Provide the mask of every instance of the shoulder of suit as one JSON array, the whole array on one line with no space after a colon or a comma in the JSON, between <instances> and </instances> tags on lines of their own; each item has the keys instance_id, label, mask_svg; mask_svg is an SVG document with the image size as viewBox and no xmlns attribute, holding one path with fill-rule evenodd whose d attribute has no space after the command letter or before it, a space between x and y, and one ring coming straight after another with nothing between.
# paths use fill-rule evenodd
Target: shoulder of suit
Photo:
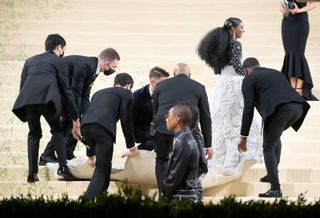
<instances>
[{"instance_id":1,"label":"shoulder of suit","mask_svg":"<svg viewBox=\"0 0 320 218\"><path fill-rule=\"evenodd\" d=\"M134 95L138 95L142 94L146 92L149 86L150 85L146 85L138 89L133 92Z\"/></svg>"}]
</instances>

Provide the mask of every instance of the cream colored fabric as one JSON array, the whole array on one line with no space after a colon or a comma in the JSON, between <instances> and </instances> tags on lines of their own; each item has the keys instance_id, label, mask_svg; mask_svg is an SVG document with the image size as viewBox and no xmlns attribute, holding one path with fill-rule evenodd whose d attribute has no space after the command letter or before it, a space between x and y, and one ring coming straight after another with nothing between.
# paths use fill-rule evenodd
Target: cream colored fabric
<instances>
[{"instance_id":1,"label":"cream colored fabric","mask_svg":"<svg viewBox=\"0 0 320 218\"><path fill-rule=\"evenodd\" d=\"M112 168L111 179L116 180L126 180L133 183L149 185L157 185L155 175L155 158L156 156L155 152L145 151L140 151L139 155L135 157L128 157L124 164L122 163L118 164L113 162ZM256 160L246 160L242 166L241 173L236 174L229 176L225 176L222 174L222 170L212 165L209 166L209 171L206 175L201 178L203 188L207 188L223 184L234 180L240 177L250 167L256 163ZM80 179L91 179L94 170L95 169L86 164L86 157L78 157L68 162L68 166L71 172L75 178ZM57 175L58 164L47 163L47 166L49 170L49 180L58 180L63 178Z\"/></svg>"}]
</instances>

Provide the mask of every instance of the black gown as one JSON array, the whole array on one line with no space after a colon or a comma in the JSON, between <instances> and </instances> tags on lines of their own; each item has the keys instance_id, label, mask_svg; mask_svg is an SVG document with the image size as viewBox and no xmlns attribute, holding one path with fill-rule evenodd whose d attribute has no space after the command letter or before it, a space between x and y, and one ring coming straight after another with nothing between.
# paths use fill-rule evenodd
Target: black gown
<instances>
[{"instance_id":1,"label":"black gown","mask_svg":"<svg viewBox=\"0 0 320 218\"><path fill-rule=\"evenodd\" d=\"M308 63L305 57L305 49L308 36L309 32L308 12L292 15L290 12L289 15L283 19L282 24L282 40L285 52L284 60L281 72L285 75L288 79L292 77L297 77L304 80L303 94L305 99L310 100L318 100L311 94L311 89L313 88L313 84L309 68ZM298 6L300 8L304 7L308 3L301 3L294 1Z\"/></svg>"}]
</instances>

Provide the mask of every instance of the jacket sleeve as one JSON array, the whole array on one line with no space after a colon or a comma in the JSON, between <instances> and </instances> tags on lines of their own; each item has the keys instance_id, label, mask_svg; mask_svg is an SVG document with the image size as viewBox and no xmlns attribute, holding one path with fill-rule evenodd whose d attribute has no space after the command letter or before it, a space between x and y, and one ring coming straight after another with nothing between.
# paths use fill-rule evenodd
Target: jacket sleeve
<instances>
[{"instance_id":1,"label":"jacket sleeve","mask_svg":"<svg viewBox=\"0 0 320 218\"><path fill-rule=\"evenodd\" d=\"M237 74L243 75L242 68L241 60L242 58L242 48L240 42L233 40L232 40L230 44L231 48L230 55L230 63L233 67Z\"/></svg>"},{"instance_id":2,"label":"jacket sleeve","mask_svg":"<svg viewBox=\"0 0 320 218\"><path fill-rule=\"evenodd\" d=\"M170 163L167 175L164 181L163 182L163 192L164 196L168 197L172 196L183 181L187 168L189 164L189 155L190 157L188 146L181 145L179 148L175 149L171 157Z\"/></svg>"},{"instance_id":3,"label":"jacket sleeve","mask_svg":"<svg viewBox=\"0 0 320 218\"><path fill-rule=\"evenodd\" d=\"M248 78L247 76L243 81L242 86L242 90L244 102L244 106L242 118L241 133L239 133L243 136L248 136L253 118L254 112L255 94L254 85L252 80L249 75Z\"/></svg>"},{"instance_id":4,"label":"jacket sleeve","mask_svg":"<svg viewBox=\"0 0 320 218\"><path fill-rule=\"evenodd\" d=\"M72 83L72 90L74 95L75 103L77 109L79 113L82 112L82 108L81 110L82 104L82 98L83 94L84 84L86 78L84 77L86 76L84 71L81 70L79 66L74 66L74 75Z\"/></svg>"},{"instance_id":5,"label":"jacket sleeve","mask_svg":"<svg viewBox=\"0 0 320 218\"><path fill-rule=\"evenodd\" d=\"M159 101L158 96L159 98L159 93L157 87L157 85L152 96L152 101L153 101L152 105L153 111L153 121L152 121L155 125L156 121L156 115L158 111L159 107Z\"/></svg>"},{"instance_id":6,"label":"jacket sleeve","mask_svg":"<svg viewBox=\"0 0 320 218\"><path fill-rule=\"evenodd\" d=\"M74 96L71 89L69 84L67 67L66 63L63 61L62 60L60 64L59 62L58 72L57 75L59 88L63 98L66 105L66 107L73 121L78 119L78 114L74 101Z\"/></svg>"},{"instance_id":7,"label":"jacket sleeve","mask_svg":"<svg viewBox=\"0 0 320 218\"><path fill-rule=\"evenodd\" d=\"M130 94L129 97L123 98L121 99L120 112L120 118L122 129L126 142L126 144L127 148L131 148L134 147L135 143L134 133L132 119L132 114L131 116L132 108L132 94Z\"/></svg>"},{"instance_id":8,"label":"jacket sleeve","mask_svg":"<svg viewBox=\"0 0 320 218\"><path fill-rule=\"evenodd\" d=\"M93 80L89 82L89 83L84 86L83 87L81 101L81 109L79 109L79 112L82 114L87 110L90 104L90 95L92 86L95 79L93 79ZM83 84L85 83L85 79L84 77L82 85Z\"/></svg>"},{"instance_id":9,"label":"jacket sleeve","mask_svg":"<svg viewBox=\"0 0 320 218\"><path fill-rule=\"evenodd\" d=\"M207 94L206 95L205 87L202 96L201 94L200 100L198 105L199 111L199 118L201 127L201 131L203 135L204 139L204 145L207 149L208 148L212 146L212 125L210 111Z\"/></svg>"},{"instance_id":10,"label":"jacket sleeve","mask_svg":"<svg viewBox=\"0 0 320 218\"><path fill-rule=\"evenodd\" d=\"M20 92L22 88L27 77L27 69L28 69L27 65L28 65L27 61L26 61L23 67L21 75L20 86Z\"/></svg>"}]
</instances>

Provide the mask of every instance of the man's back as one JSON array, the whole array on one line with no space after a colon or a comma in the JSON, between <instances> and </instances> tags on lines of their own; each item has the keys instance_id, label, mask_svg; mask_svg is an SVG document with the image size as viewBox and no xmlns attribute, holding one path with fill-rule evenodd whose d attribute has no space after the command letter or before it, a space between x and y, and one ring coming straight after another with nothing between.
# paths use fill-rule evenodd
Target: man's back
<instances>
[{"instance_id":1,"label":"man's back","mask_svg":"<svg viewBox=\"0 0 320 218\"><path fill-rule=\"evenodd\" d=\"M50 52L47 52L34 56L26 60L21 76L20 90L19 95L16 101L14 106L13 111L22 121L25 121L24 106L28 105L43 104L47 104L51 102L54 106L57 113L60 113L62 106L61 97L63 97L66 104L71 108L73 117L75 116L73 97L71 90L68 84L67 72L65 70L65 63L62 58L58 57L54 53Z\"/></svg>"},{"instance_id":2,"label":"man's back","mask_svg":"<svg viewBox=\"0 0 320 218\"><path fill-rule=\"evenodd\" d=\"M209 107L207 95L204 86L197 82L189 78L185 75L181 74L169 79L162 81L158 83L153 96L154 120L156 124L156 128L157 132L167 134L172 134L167 130L165 122L165 116L168 112L171 107L180 102L187 101L191 104L196 106L199 108L201 129L204 136L205 144L207 146L211 146L211 120Z\"/></svg>"},{"instance_id":3,"label":"man's back","mask_svg":"<svg viewBox=\"0 0 320 218\"><path fill-rule=\"evenodd\" d=\"M262 117L265 119L274 111L277 106L284 103L293 102L306 102L296 91L294 91L291 87L284 75L280 72L276 70L267 68L255 68L252 73L243 80L243 89L249 89L253 87L255 91L251 92L243 91L244 96L248 96L249 97L244 99L252 99L254 93L255 104Z\"/></svg>"},{"instance_id":4,"label":"man's back","mask_svg":"<svg viewBox=\"0 0 320 218\"><path fill-rule=\"evenodd\" d=\"M86 124L97 124L103 127L112 133L115 142L116 134L116 124L120 118L123 130L127 143L127 144L134 145L134 140L132 124L131 117L132 98L132 94L129 90L119 87L111 87L96 92L92 97L90 105L88 109L82 118L81 125L82 127Z\"/></svg>"},{"instance_id":5,"label":"man's back","mask_svg":"<svg viewBox=\"0 0 320 218\"><path fill-rule=\"evenodd\" d=\"M282 73L278 71L273 69L257 67L253 70L251 74L246 77L243 81L242 87L242 91L244 98L244 111L243 113L241 134L246 135L249 129L253 114L253 109L255 105L264 120L266 120L276 109L280 105L288 103L303 103L304 107L304 114L291 126L297 131L302 123L306 114L310 107L308 103L294 90L291 87L289 83Z\"/></svg>"}]
</instances>

